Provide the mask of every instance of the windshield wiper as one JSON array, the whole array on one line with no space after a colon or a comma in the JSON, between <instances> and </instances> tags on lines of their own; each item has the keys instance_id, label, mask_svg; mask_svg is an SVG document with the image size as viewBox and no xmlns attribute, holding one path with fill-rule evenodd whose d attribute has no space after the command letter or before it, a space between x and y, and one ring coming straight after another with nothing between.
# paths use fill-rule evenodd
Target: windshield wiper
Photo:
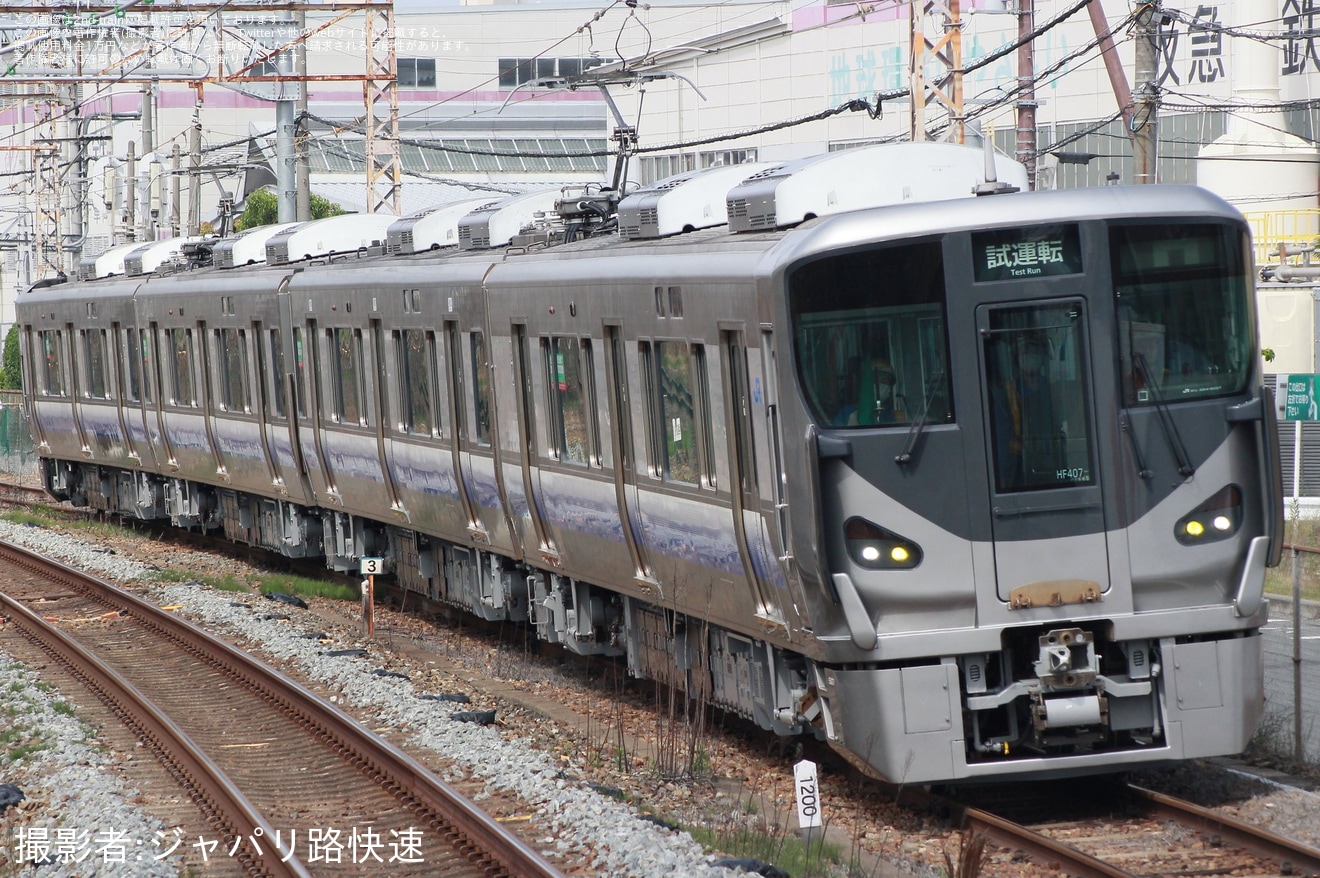
<instances>
[{"instance_id":1,"label":"windshield wiper","mask_svg":"<svg viewBox=\"0 0 1320 878\"><path fill-rule=\"evenodd\" d=\"M1144 354L1133 352L1133 359L1137 367L1142 374L1152 397L1164 434L1177 461L1179 474L1189 478L1195 472L1171 414L1154 379Z\"/></svg>"},{"instance_id":2,"label":"windshield wiper","mask_svg":"<svg viewBox=\"0 0 1320 878\"><path fill-rule=\"evenodd\" d=\"M920 414L910 429L903 451L895 457L896 464L900 466L906 466L911 463L916 446L927 424L931 405L937 394L943 391L945 383L945 373L939 372L934 375L928 383Z\"/></svg>"}]
</instances>

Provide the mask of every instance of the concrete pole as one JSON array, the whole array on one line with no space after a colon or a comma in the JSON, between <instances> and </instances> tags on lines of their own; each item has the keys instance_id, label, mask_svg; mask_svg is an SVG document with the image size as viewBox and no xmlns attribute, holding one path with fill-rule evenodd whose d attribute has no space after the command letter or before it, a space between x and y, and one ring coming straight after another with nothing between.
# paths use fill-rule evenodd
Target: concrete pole
<instances>
[{"instance_id":1,"label":"concrete pole","mask_svg":"<svg viewBox=\"0 0 1320 878\"><path fill-rule=\"evenodd\" d=\"M1036 157L1037 145L1036 113L1037 105L1034 84L1034 45L1031 35L1034 29L1034 0L1019 0L1018 25L1019 38L1022 42L1017 51L1019 88L1016 104L1016 159L1026 167L1029 189L1034 190L1036 186L1037 161Z\"/></svg>"},{"instance_id":2,"label":"concrete pole","mask_svg":"<svg viewBox=\"0 0 1320 878\"><path fill-rule=\"evenodd\" d=\"M193 123L189 133L190 170L189 193L189 218L188 235L193 236L200 234L200 218L201 214L200 195L201 137L200 112L200 103L194 107Z\"/></svg>"},{"instance_id":3,"label":"concrete pole","mask_svg":"<svg viewBox=\"0 0 1320 878\"><path fill-rule=\"evenodd\" d=\"M139 240L153 240L155 236L154 221L151 212L151 190L152 182L149 175L151 167L150 158L155 148L155 90L154 83L147 82L142 87L142 107L141 112L142 134L142 169L146 179L140 183L135 180L136 191L139 202L139 214L142 227Z\"/></svg>"},{"instance_id":4,"label":"concrete pole","mask_svg":"<svg viewBox=\"0 0 1320 878\"><path fill-rule=\"evenodd\" d=\"M295 145L296 157L296 221L305 222L310 220L310 169L307 142L307 122L308 96L306 42L301 40L294 47L295 71L299 78L297 85ZM295 22L300 34L305 31L305 13L300 9L294 13Z\"/></svg>"},{"instance_id":5,"label":"concrete pole","mask_svg":"<svg viewBox=\"0 0 1320 878\"><path fill-rule=\"evenodd\" d=\"M136 215L138 195L137 188L136 156L135 151L136 145L134 141L129 141L127 148L125 183L125 225L127 242L132 242L140 240L138 233Z\"/></svg>"},{"instance_id":6,"label":"concrete pole","mask_svg":"<svg viewBox=\"0 0 1320 878\"><path fill-rule=\"evenodd\" d=\"M1158 52L1156 43L1158 27L1162 18L1162 12L1159 0L1153 0L1138 13L1134 34L1135 65L1134 111L1132 124L1134 160L1134 184L1152 184L1158 182L1157 153L1157 120L1159 103L1157 62Z\"/></svg>"},{"instance_id":7,"label":"concrete pole","mask_svg":"<svg viewBox=\"0 0 1320 878\"><path fill-rule=\"evenodd\" d=\"M181 151L179 143L174 143L172 153L172 166L170 196L170 216L172 236L178 237L181 233L181 182L179 173L181 166Z\"/></svg>"},{"instance_id":8,"label":"concrete pole","mask_svg":"<svg viewBox=\"0 0 1320 878\"><path fill-rule=\"evenodd\" d=\"M281 84L281 99L276 101L276 149L277 165L276 169L278 204L278 221L283 223L296 221L297 212L297 188L295 151L297 99L288 96L292 85L286 81ZM291 52L283 52L278 59L278 68L281 74L287 76L292 74Z\"/></svg>"}]
</instances>

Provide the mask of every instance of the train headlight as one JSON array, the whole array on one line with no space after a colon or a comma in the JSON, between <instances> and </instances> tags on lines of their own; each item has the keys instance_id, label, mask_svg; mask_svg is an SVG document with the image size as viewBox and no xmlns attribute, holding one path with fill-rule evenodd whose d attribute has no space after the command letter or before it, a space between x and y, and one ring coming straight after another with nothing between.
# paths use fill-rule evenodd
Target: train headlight
<instances>
[{"instance_id":1,"label":"train headlight","mask_svg":"<svg viewBox=\"0 0 1320 878\"><path fill-rule=\"evenodd\" d=\"M1242 522L1242 493L1237 485L1229 485L1219 491L1181 519L1175 527L1175 537L1183 545L1193 545L1221 540L1235 534Z\"/></svg>"},{"instance_id":2,"label":"train headlight","mask_svg":"<svg viewBox=\"0 0 1320 878\"><path fill-rule=\"evenodd\" d=\"M922 550L915 543L869 521L859 518L851 518L845 524L845 541L848 553L855 563L869 569L910 569L919 565L923 557Z\"/></svg>"}]
</instances>

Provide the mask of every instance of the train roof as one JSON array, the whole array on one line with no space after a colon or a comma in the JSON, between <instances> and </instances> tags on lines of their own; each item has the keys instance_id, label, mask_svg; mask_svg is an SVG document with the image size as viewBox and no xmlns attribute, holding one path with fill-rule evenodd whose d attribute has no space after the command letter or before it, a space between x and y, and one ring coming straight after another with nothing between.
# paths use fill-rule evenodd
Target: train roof
<instances>
[{"instance_id":1,"label":"train roof","mask_svg":"<svg viewBox=\"0 0 1320 878\"><path fill-rule=\"evenodd\" d=\"M369 286L374 287L406 283L478 283L489 276L514 281L535 272L561 277L579 272L575 264L587 259L592 280L644 275L666 277L742 271L747 278L825 252L889 240L937 235L955 231L1082 221L1102 217L1129 217L1135 220L1201 216L1243 222L1240 212L1219 197L1196 186L1162 184L1032 192L876 207L815 218L792 228L738 233L724 226L655 239L625 240L611 233L544 248L505 247L487 250L445 250L406 255L364 253L278 266L254 265L223 269L211 267L156 277L116 278L62 284L26 293L22 298L186 293L270 294L288 277L292 288ZM663 269L651 260L666 259Z\"/></svg>"}]
</instances>

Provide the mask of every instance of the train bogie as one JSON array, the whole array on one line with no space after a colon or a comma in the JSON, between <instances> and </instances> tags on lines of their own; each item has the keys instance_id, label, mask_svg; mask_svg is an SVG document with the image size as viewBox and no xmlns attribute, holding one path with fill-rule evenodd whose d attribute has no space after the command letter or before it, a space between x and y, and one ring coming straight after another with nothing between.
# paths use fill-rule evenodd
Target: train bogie
<instances>
[{"instance_id":1,"label":"train bogie","mask_svg":"<svg viewBox=\"0 0 1320 878\"><path fill-rule=\"evenodd\" d=\"M662 240L619 241L606 234L556 246L393 257L363 253L320 265L238 268L38 289L19 299L31 417L51 493L113 512L165 518L351 572L362 557L382 557L400 587L487 619L525 621L540 639L583 655L621 656L631 670L781 733L818 735L873 773L905 783L1085 773L1241 750L1260 716L1264 567L1277 560L1281 511L1273 414L1261 391L1244 222L1229 206L1189 186L1144 191L1018 194L839 213L784 232L707 229ZM138 352L113 363L98 397L85 392L95 356L84 339L102 329Z\"/></svg>"}]
</instances>

